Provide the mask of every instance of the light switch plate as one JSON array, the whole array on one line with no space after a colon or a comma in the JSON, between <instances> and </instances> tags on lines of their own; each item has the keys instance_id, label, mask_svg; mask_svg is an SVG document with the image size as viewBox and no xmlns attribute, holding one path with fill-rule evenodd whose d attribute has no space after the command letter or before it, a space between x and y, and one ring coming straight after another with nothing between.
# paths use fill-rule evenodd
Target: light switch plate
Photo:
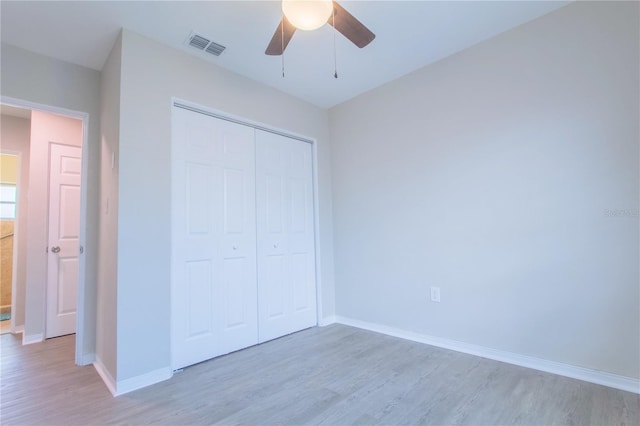
<instances>
[{"instance_id":1,"label":"light switch plate","mask_svg":"<svg viewBox=\"0 0 640 426\"><path fill-rule=\"evenodd\" d=\"M438 287L432 286L430 289L431 301L434 302L440 302L440 287Z\"/></svg>"}]
</instances>

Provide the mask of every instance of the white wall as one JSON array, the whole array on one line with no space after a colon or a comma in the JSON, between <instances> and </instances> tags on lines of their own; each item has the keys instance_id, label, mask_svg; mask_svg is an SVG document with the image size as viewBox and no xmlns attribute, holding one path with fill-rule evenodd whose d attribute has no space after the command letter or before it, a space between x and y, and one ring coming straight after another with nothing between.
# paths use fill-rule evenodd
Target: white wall
<instances>
[{"instance_id":1,"label":"white wall","mask_svg":"<svg viewBox=\"0 0 640 426\"><path fill-rule=\"evenodd\" d=\"M331 109L337 315L635 378L640 378L639 209L639 106L639 12L637 3L577 2ZM442 303L429 302L429 286L441 286ZM606 211L622 210L613 218Z\"/></svg>"},{"instance_id":2,"label":"white wall","mask_svg":"<svg viewBox=\"0 0 640 426\"><path fill-rule=\"evenodd\" d=\"M118 243L117 239L118 191L118 164L115 160L118 156L120 121L120 82L121 60L121 39L119 36L101 72L101 127L100 182L99 239L101 243L99 248L96 333L96 358L114 381L117 373L117 271L117 255Z\"/></svg>"},{"instance_id":3,"label":"white wall","mask_svg":"<svg viewBox=\"0 0 640 426\"><path fill-rule=\"evenodd\" d=\"M30 120L6 115L2 115L0 129L1 133L0 142L3 152L18 153L20 157L18 190L17 218L15 231L17 238L17 256L13 259L17 264L17 273L15 279L15 303L12 307L12 325L14 329L23 327L25 318L24 314L25 306L26 272L26 242L27 230L26 225L28 206L27 192L29 185L30 130Z\"/></svg>"},{"instance_id":4,"label":"white wall","mask_svg":"<svg viewBox=\"0 0 640 426\"><path fill-rule=\"evenodd\" d=\"M28 209L26 226L27 230L27 264L25 310L25 339L30 341L30 336L37 336L45 332L46 289L48 253L44 250L48 246L49 176L49 144L53 142L67 145L82 146L82 121L75 119L38 111L32 111L31 116L30 166L29 168Z\"/></svg>"},{"instance_id":5,"label":"white wall","mask_svg":"<svg viewBox=\"0 0 640 426\"><path fill-rule=\"evenodd\" d=\"M88 151L86 198L87 210L87 220L85 228L85 241L81 242L85 249L86 260L84 305L85 309L84 328L85 332L82 350L83 355L90 359L95 349L95 327L98 233L98 192L99 150L100 72L43 56L6 44L2 44L0 50L0 95L36 103L89 113L88 134L88 145L82 148Z\"/></svg>"},{"instance_id":6,"label":"white wall","mask_svg":"<svg viewBox=\"0 0 640 426\"><path fill-rule=\"evenodd\" d=\"M171 98L176 97L318 139L319 186L323 305L325 316L332 316L334 307L333 294L331 197L329 134L327 112L268 87L227 71L201 59L162 45L129 31L124 31L122 37L122 58L119 151L117 298L118 302L117 321L117 382L170 367L170 325L169 321L170 297L170 193Z\"/></svg>"}]
</instances>

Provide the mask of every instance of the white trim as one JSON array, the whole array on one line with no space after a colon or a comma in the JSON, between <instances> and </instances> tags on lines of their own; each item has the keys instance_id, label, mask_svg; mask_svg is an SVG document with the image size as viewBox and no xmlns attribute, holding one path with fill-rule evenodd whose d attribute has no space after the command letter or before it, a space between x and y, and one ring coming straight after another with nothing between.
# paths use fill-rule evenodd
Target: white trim
<instances>
[{"instance_id":1,"label":"white trim","mask_svg":"<svg viewBox=\"0 0 640 426\"><path fill-rule=\"evenodd\" d=\"M119 396L136 390L145 387L170 379L174 373L170 367L165 367L144 374L120 381L117 381L116 394L113 396Z\"/></svg>"},{"instance_id":2,"label":"white trim","mask_svg":"<svg viewBox=\"0 0 640 426\"><path fill-rule=\"evenodd\" d=\"M80 363L78 364L77 362L77 365L83 366L90 365L94 364L96 361L96 357L95 353L89 353L83 355Z\"/></svg>"},{"instance_id":3,"label":"white trim","mask_svg":"<svg viewBox=\"0 0 640 426\"><path fill-rule=\"evenodd\" d=\"M85 308L86 268L87 205L88 187L88 168L89 152L90 146L88 142L90 115L85 112L71 110L66 108L37 103L7 96L0 96L0 103L6 105L52 113L78 119L82 121L83 130L81 151L82 155L81 164L81 189L79 243L84 249L83 254L80 254L78 260L78 273L76 319L76 333L75 364L82 365L84 343L85 339L84 321L86 313ZM46 322L42 327L43 333L46 329ZM25 308L25 325L27 312ZM46 311L42 317L46 319ZM26 340L23 336L23 345Z\"/></svg>"},{"instance_id":4,"label":"white trim","mask_svg":"<svg viewBox=\"0 0 640 426\"><path fill-rule=\"evenodd\" d=\"M100 358L96 356L93 362L94 367L113 396L116 397L133 391L171 378L173 374L171 368L167 367L155 370L144 374L120 381L115 380L105 366Z\"/></svg>"},{"instance_id":5,"label":"white trim","mask_svg":"<svg viewBox=\"0 0 640 426\"><path fill-rule=\"evenodd\" d=\"M25 333L23 333L22 345L26 345L43 342L44 340L44 333L41 333L28 335Z\"/></svg>"},{"instance_id":6,"label":"white trim","mask_svg":"<svg viewBox=\"0 0 640 426\"><path fill-rule=\"evenodd\" d=\"M331 316L325 317L320 319L318 324L320 327L324 327L329 325L334 324L337 322L337 317L333 315Z\"/></svg>"},{"instance_id":7,"label":"white trim","mask_svg":"<svg viewBox=\"0 0 640 426\"><path fill-rule=\"evenodd\" d=\"M294 139L304 142L314 144L316 139L307 137L288 130L275 127L267 124L252 120L223 111L207 107L199 104L174 97L172 97L172 107L179 108L206 115L245 126Z\"/></svg>"},{"instance_id":8,"label":"white trim","mask_svg":"<svg viewBox=\"0 0 640 426\"><path fill-rule=\"evenodd\" d=\"M114 397L117 396L116 391L116 382L115 380L108 371L99 357L97 355L93 365L99 375L102 379L106 386Z\"/></svg>"},{"instance_id":9,"label":"white trim","mask_svg":"<svg viewBox=\"0 0 640 426\"><path fill-rule=\"evenodd\" d=\"M640 394L640 379L633 378L543 359L448 339L407 331L395 328L340 316L336 316L336 322L342 324L383 334L447 349L537 370L610 387L634 393Z\"/></svg>"},{"instance_id":10,"label":"white trim","mask_svg":"<svg viewBox=\"0 0 640 426\"><path fill-rule=\"evenodd\" d=\"M17 334L24 333L24 325L22 325L18 326L12 327L11 333L13 334Z\"/></svg>"},{"instance_id":11,"label":"white trim","mask_svg":"<svg viewBox=\"0 0 640 426\"><path fill-rule=\"evenodd\" d=\"M81 119L88 117L88 113L73 110L61 107L53 106L29 101L11 97L2 95L0 98L0 103L4 105L18 107L18 108L36 110Z\"/></svg>"},{"instance_id":12,"label":"white trim","mask_svg":"<svg viewBox=\"0 0 640 426\"><path fill-rule=\"evenodd\" d=\"M86 284L87 221L88 197L88 178L89 156L90 145L88 141L89 133L90 118L89 114L83 113L82 123L83 127L83 131L81 151L81 178L80 187L81 193L79 225L79 246L81 250L78 256L79 263L78 268L77 300L76 313L76 338L75 359L76 365L87 365L82 360L88 355L93 356L94 346L89 354L84 354L84 347L86 339L84 327L87 314L96 316L95 312L87 313L85 304Z\"/></svg>"},{"instance_id":13,"label":"white trim","mask_svg":"<svg viewBox=\"0 0 640 426\"><path fill-rule=\"evenodd\" d=\"M23 154L20 152L16 152L18 164L16 180L16 185L17 193L15 214L13 236L12 273L12 280L11 285L12 289L11 306L11 332L15 333L17 329L15 318L16 318L17 293L18 277L18 264L20 249L21 249L19 240L21 235L20 230L22 223L19 219L21 213L20 204L25 205L24 198L27 194L24 187L21 177L24 169L23 160ZM24 318L25 306L22 306L22 315ZM26 267L24 284L26 287Z\"/></svg>"},{"instance_id":14,"label":"white trim","mask_svg":"<svg viewBox=\"0 0 640 426\"><path fill-rule=\"evenodd\" d=\"M316 324L321 325L323 321L324 310L323 299L321 265L321 251L319 207L320 206L319 199L318 153L317 140L313 138L312 143L312 174L313 196L314 231L315 269L316 293Z\"/></svg>"}]
</instances>

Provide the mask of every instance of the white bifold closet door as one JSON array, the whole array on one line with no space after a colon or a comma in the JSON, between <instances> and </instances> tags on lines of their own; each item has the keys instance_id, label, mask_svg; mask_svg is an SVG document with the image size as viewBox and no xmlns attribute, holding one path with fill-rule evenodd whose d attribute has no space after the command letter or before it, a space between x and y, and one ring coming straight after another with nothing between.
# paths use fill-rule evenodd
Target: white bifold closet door
<instances>
[{"instance_id":1,"label":"white bifold closet door","mask_svg":"<svg viewBox=\"0 0 640 426\"><path fill-rule=\"evenodd\" d=\"M312 161L311 144L256 129L256 186L258 253L258 294L259 338L262 342L313 326L317 323L316 310L315 257L314 239Z\"/></svg>"},{"instance_id":2,"label":"white bifold closet door","mask_svg":"<svg viewBox=\"0 0 640 426\"><path fill-rule=\"evenodd\" d=\"M172 192L173 218L172 252L173 258L172 283L172 356L174 369L179 368L256 344L258 337L257 327L255 165L254 129L178 108L174 108Z\"/></svg>"},{"instance_id":3,"label":"white bifold closet door","mask_svg":"<svg viewBox=\"0 0 640 426\"><path fill-rule=\"evenodd\" d=\"M180 108L174 106L172 145L172 367L177 369L316 325L316 295L312 155L311 144Z\"/></svg>"}]
</instances>

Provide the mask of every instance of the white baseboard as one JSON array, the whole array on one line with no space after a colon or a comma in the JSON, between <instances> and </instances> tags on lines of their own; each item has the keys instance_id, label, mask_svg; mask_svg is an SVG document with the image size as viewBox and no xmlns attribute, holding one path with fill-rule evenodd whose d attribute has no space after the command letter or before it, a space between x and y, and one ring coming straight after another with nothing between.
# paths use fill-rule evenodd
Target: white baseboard
<instances>
[{"instance_id":1,"label":"white baseboard","mask_svg":"<svg viewBox=\"0 0 640 426\"><path fill-rule=\"evenodd\" d=\"M25 333L23 333L23 337L22 342L23 345L27 345L37 343L44 341L44 334L42 333L28 335Z\"/></svg>"},{"instance_id":2,"label":"white baseboard","mask_svg":"<svg viewBox=\"0 0 640 426\"><path fill-rule=\"evenodd\" d=\"M334 320L338 323L387 335L430 345L516 365L606 386L617 389L640 394L640 379L633 378L552 361L534 357L457 341L408 331L340 316L336 316Z\"/></svg>"},{"instance_id":3,"label":"white baseboard","mask_svg":"<svg viewBox=\"0 0 640 426\"><path fill-rule=\"evenodd\" d=\"M78 365L84 366L94 364L96 361L96 357L94 353L89 353L87 354L82 354L79 360Z\"/></svg>"},{"instance_id":4,"label":"white baseboard","mask_svg":"<svg viewBox=\"0 0 640 426\"><path fill-rule=\"evenodd\" d=\"M13 334L17 334L24 333L24 325L19 325L21 326L16 326L12 328L11 333Z\"/></svg>"},{"instance_id":5,"label":"white baseboard","mask_svg":"<svg viewBox=\"0 0 640 426\"><path fill-rule=\"evenodd\" d=\"M331 315L333 316L328 316L323 318L319 321L318 326L322 327L330 325L336 323L336 316L335 316Z\"/></svg>"},{"instance_id":6,"label":"white baseboard","mask_svg":"<svg viewBox=\"0 0 640 426\"><path fill-rule=\"evenodd\" d=\"M113 396L116 397L127 393L171 378L173 373L170 367L158 369L145 374L120 381L115 380L105 367L100 358L96 356L96 359L93 363L94 367Z\"/></svg>"},{"instance_id":7,"label":"white baseboard","mask_svg":"<svg viewBox=\"0 0 640 426\"><path fill-rule=\"evenodd\" d=\"M101 378L113 396L116 396L116 382L104 365L100 358L99 359L98 355L93 363L94 367Z\"/></svg>"},{"instance_id":8,"label":"white baseboard","mask_svg":"<svg viewBox=\"0 0 640 426\"><path fill-rule=\"evenodd\" d=\"M158 369L147 373L117 382L117 393L113 396L118 396L160 382L171 378L173 374L172 368L168 367Z\"/></svg>"}]
</instances>

